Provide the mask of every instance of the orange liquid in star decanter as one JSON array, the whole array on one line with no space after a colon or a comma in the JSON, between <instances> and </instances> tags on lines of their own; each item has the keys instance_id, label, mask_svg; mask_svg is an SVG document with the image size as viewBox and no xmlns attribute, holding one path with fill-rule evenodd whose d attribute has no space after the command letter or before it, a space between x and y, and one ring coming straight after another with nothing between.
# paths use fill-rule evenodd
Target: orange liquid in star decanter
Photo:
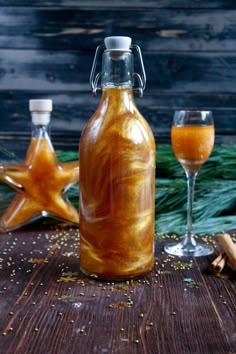
<instances>
[{"instance_id":1,"label":"orange liquid in star decanter","mask_svg":"<svg viewBox=\"0 0 236 354\"><path fill-rule=\"evenodd\" d=\"M77 223L79 222L79 216L74 207L67 201L63 197L62 193L64 187L74 180L78 177L78 162L65 163L60 165L56 157L55 152L48 138L32 138L26 157L24 164L20 165L5 165L7 178L1 177L7 184L9 177L22 186L15 198L1 219L1 225L2 229L11 229L18 225L22 225L44 211L65 220Z\"/></svg>"},{"instance_id":2,"label":"orange liquid in star decanter","mask_svg":"<svg viewBox=\"0 0 236 354\"><path fill-rule=\"evenodd\" d=\"M155 177L155 143L150 127L138 111L134 103L131 89L117 88L105 89L98 109L85 128L80 142L80 265L82 270L85 274L103 279L116 280L132 278L146 273L152 269L154 261L154 199Z\"/></svg>"},{"instance_id":3,"label":"orange liquid in star decanter","mask_svg":"<svg viewBox=\"0 0 236 354\"><path fill-rule=\"evenodd\" d=\"M183 166L187 170L191 170L196 172L200 169L202 165L209 157L212 151L214 144L214 128L213 124L208 126L172 126L171 133L171 137L172 147L177 159Z\"/></svg>"}]
</instances>

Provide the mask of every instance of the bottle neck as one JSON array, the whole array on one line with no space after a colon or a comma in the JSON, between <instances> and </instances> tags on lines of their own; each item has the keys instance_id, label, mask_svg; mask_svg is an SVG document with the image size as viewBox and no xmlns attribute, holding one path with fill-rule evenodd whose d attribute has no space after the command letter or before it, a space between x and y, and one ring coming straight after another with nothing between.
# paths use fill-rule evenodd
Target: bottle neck
<instances>
[{"instance_id":1,"label":"bottle neck","mask_svg":"<svg viewBox=\"0 0 236 354\"><path fill-rule=\"evenodd\" d=\"M102 77L101 81L102 85L102 89L111 88L133 88L133 56L131 52L118 52L108 51L103 53L102 70Z\"/></svg>"},{"instance_id":2,"label":"bottle neck","mask_svg":"<svg viewBox=\"0 0 236 354\"><path fill-rule=\"evenodd\" d=\"M102 104L108 106L115 105L120 110L121 108L125 110L133 111L133 107L135 104L133 93L133 91L131 87L109 87L103 89L102 98Z\"/></svg>"},{"instance_id":3,"label":"bottle neck","mask_svg":"<svg viewBox=\"0 0 236 354\"><path fill-rule=\"evenodd\" d=\"M32 138L45 138L49 136L49 130L50 116L50 112L32 112L31 117L32 115Z\"/></svg>"}]
</instances>

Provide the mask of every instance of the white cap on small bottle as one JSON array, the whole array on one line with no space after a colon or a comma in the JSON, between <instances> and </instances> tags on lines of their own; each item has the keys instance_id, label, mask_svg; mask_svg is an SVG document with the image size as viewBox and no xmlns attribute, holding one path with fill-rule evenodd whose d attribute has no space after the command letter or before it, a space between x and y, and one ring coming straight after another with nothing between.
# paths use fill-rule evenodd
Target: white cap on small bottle
<instances>
[{"instance_id":1,"label":"white cap on small bottle","mask_svg":"<svg viewBox=\"0 0 236 354\"><path fill-rule=\"evenodd\" d=\"M112 36L110 37L106 37L104 40L105 46L107 50L112 51L130 51L130 48L132 39L130 37L122 36Z\"/></svg>"},{"instance_id":2,"label":"white cap on small bottle","mask_svg":"<svg viewBox=\"0 0 236 354\"><path fill-rule=\"evenodd\" d=\"M53 105L52 104L52 100L50 99L31 99L29 102L29 109L32 113L32 123L36 125L45 125L49 124L50 120L50 113L52 110Z\"/></svg>"},{"instance_id":3,"label":"white cap on small bottle","mask_svg":"<svg viewBox=\"0 0 236 354\"><path fill-rule=\"evenodd\" d=\"M29 100L29 110L32 112L51 112L52 110L52 100L50 99L33 99Z\"/></svg>"}]
</instances>

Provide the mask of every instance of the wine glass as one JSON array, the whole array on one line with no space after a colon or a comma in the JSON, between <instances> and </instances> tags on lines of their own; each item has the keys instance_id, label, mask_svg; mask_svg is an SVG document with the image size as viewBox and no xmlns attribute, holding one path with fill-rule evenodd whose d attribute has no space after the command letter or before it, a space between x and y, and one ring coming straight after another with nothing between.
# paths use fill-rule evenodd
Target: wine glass
<instances>
[{"instance_id":1,"label":"wine glass","mask_svg":"<svg viewBox=\"0 0 236 354\"><path fill-rule=\"evenodd\" d=\"M209 245L201 243L197 243L192 232L192 221L193 205L195 181L198 173L202 165L209 157L214 145L214 124L212 114L210 111L194 111L183 110L175 112L171 132L171 141L173 150L177 159L185 170L187 181L187 223L185 236L181 242L168 244L163 249L170 254L180 256L205 256L213 253L213 248Z\"/></svg>"}]
</instances>

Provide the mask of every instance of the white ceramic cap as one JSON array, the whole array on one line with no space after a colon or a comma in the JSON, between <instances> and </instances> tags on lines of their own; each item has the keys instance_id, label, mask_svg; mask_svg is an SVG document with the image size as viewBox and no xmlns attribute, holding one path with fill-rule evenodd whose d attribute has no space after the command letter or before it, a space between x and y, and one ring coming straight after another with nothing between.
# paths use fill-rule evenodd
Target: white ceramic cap
<instances>
[{"instance_id":1,"label":"white ceramic cap","mask_svg":"<svg viewBox=\"0 0 236 354\"><path fill-rule=\"evenodd\" d=\"M104 40L105 46L107 50L124 51L130 51L131 41L132 41L130 37L120 36L112 36L110 37L106 37Z\"/></svg>"},{"instance_id":2,"label":"white ceramic cap","mask_svg":"<svg viewBox=\"0 0 236 354\"><path fill-rule=\"evenodd\" d=\"M29 102L29 110L32 112L51 112L52 110L52 100L50 99L31 99Z\"/></svg>"},{"instance_id":3,"label":"white ceramic cap","mask_svg":"<svg viewBox=\"0 0 236 354\"><path fill-rule=\"evenodd\" d=\"M29 102L29 109L32 113L31 112L32 122L35 125L48 125L50 122L50 113L52 110L52 100L50 99L31 99Z\"/></svg>"}]
</instances>

